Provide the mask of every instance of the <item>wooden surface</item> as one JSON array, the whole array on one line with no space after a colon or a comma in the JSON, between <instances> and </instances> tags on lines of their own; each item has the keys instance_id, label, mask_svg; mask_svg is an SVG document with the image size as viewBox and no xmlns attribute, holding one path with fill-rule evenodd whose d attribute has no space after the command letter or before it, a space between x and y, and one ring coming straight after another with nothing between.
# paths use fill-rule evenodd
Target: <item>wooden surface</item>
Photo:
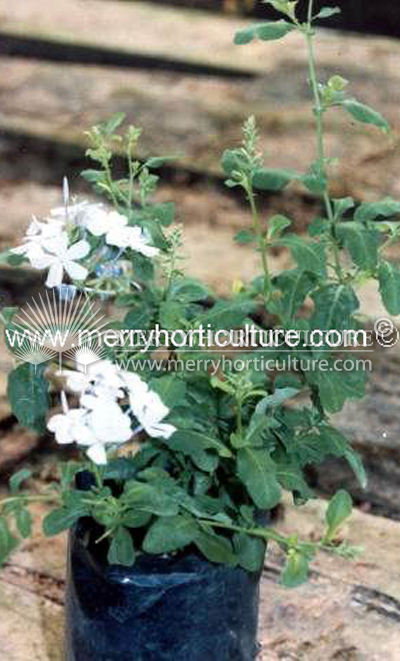
<instances>
[{"instance_id":1,"label":"wooden surface","mask_svg":"<svg viewBox=\"0 0 400 661\"><path fill-rule=\"evenodd\" d=\"M3 32L24 36L43 36L67 43L86 43L166 56L172 53L185 61L210 61L220 64L241 66L260 74L254 81L228 81L216 78L200 78L169 73L154 73L105 68L43 63L4 58L0 64L0 129L17 134L55 140L60 146L74 144L83 148L83 130L118 110L127 111L129 121L144 127L141 156L157 153L177 154L177 164L190 170L220 175L219 158L224 149L239 143L241 122L252 112L257 115L263 137L262 144L270 166L308 168L316 153L305 68L305 50L298 35L289 35L281 45L271 42L240 48L232 45L232 35L245 21L139 3L103 2L99 0L60 0L56 3L32 0L17 0L10 5L0 0ZM395 128L392 139L386 139L377 129L356 125L343 111L333 111L326 116L328 155L342 157L341 165L334 173L333 195L352 194L373 199L378 194L400 193L399 107L400 97L400 44L390 39L357 37L321 31L318 56L322 78L339 72L352 81L351 93L385 113Z\"/></svg>"},{"instance_id":2,"label":"wooden surface","mask_svg":"<svg viewBox=\"0 0 400 661\"><path fill-rule=\"evenodd\" d=\"M310 582L295 590L288 590L279 585L278 572L281 560L280 555L270 554L267 558L262 580L259 637L262 647L259 661L276 661L280 660L307 661L397 661L400 644L400 579L398 571L398 551L400 543L400 523L356 512L348 526L346 535L352 543L365 546L364 555L356 561L349 562L322 554L314 564ZM37 536L14 555L0 577L0 652L2 661L61 661L63 615L65 539L43 540ZM284 518L278 526L283 530L299 530L303 537L312 537L316 532L322 519L324 504L313 503L299 510L287 505Z\"/></svg>"}]
</instances>

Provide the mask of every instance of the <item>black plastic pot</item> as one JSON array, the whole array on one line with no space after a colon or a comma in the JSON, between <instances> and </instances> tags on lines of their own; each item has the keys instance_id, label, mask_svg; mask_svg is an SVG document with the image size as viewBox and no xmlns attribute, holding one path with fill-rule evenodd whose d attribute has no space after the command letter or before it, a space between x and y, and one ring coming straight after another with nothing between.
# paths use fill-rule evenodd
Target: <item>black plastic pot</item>
<instances>
[{"instance_id":1,"label":"black plastic pot","mask_svg":"<svg viewBox=\"0 0 400 661\"><path fill-rule=\"evenodd\" d=\"M70 532L66 603L66 661L73 661L211 661L254 661L257 651L256 641L259 599L259 574L211 563L194 553L175 557L141 555L133 567L110 566L96 551L84 542L90 530L90 522L83 520Z\"/></svg>"}]
</instances>

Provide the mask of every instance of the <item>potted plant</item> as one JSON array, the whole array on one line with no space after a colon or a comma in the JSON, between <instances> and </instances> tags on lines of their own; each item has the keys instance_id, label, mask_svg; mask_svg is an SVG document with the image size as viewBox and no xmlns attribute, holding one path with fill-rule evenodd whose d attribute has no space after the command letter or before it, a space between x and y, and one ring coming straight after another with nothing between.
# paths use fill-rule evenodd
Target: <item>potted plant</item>
<instances>
[{"instance_id":1,"label":"potted plant","mask_svg":"<svg viewBox=\"0 0 400 661\"><path fill-rule=\"evenodd\" d=\"M314 22L340 11L329 6L314 16L313 0L309 0L307 22L297 21L296 2L272 0L268 3L284 15L280 21L254 25L237 33L235 43L279 39L296 30L304 37L309 57L309 75L317 137L317 158L306 173L267 168L258 150L255 119L245 122L242 146L225 152L221 161L230 187L242 187L251 207L254 225L239 234L238 241L252 243L260 255L261 273L251 284L238 286L229 301L219 299L204 284L184 275L180 261L181 231L173 228L174 205L150 201L159 179L155 173L166 159L153 157L141 164L134 155L141 132L132 126L121 135L122 114L90 130L88 154L96 166L81 173L112 206L70 200L67 183L64 187L64 205L43 221L33 220L22 246L7 252L2 258L11 264L27 260L33 268L47 271L47 287L57 289L58 297L44 300L47 316L34 307L37 323L11 309L3 310L8 345L21 360L9 376L8 397L19 422L40 432L49 428L59 444L76 444L82 455L60 465L60 480L39 495L24 489L30 471L21 470L10 479L10 495L0 503L0 559L3 563L16 545L16 536L27 538L31 531L30 503L47 500L50 509L42 524L46 536L70 529L66 605L66 659L77 661L97 659L200 661L207 659L250 661L257 653L258 584L268 541L278 544L286 556L281 578L285 586L295 586L306 580L310 561L319 549L351 558L353 550L337 539L337 530L351 512L351 497L343 490L334 495L326 512L326 533L317 541L301 541L296 534L285 537L268 524L268 512L280 502L284 490L300 505L315 496L307 483L305 469L331 455L347 459L363 486L366 480L361 461L346 438L330 423L330 414L340 410L347 398L364 396L365 374L347 354L347 371L337 371L329 333L340 334L360 331L359 303L354 288L364 278L376 278L389 313L400 314L400 270L384 258L384 248L398 238L399 226L389 219L400 210L400 204L390 199L358 206L352 198L331 199L328 183L329 160L324 151L323 116L334 106L347 111L353 119L389 131L384 117L346 94L347 82L337 74L324 83L318 81L314 53ZM325 211L311 224L307 238L287 231L292 221L280 215L263 222L256 203L263 190L280 191L293 180L321 198ZM61 411L48 417L51 399L50 387L58 368L50 361L63 353ZM277 247L291 250L295 266L276 274L269 267L269 251ZM111 299L119 318L95 328L93 302ZM57 347L28 333L39 328L42 338L49 329L68 332L70 344ZM127 176L115 180L112 167L114 151L126 153ZM272 315L281 341L266 342L265 311ZM215 353L216 340L228 337L230 346ZM81 329L90 332L75 346ZM265 369L265 360L274 360L274 369ZM317 332L318 344L305 340Z\"/></svg>"}]
</instances>

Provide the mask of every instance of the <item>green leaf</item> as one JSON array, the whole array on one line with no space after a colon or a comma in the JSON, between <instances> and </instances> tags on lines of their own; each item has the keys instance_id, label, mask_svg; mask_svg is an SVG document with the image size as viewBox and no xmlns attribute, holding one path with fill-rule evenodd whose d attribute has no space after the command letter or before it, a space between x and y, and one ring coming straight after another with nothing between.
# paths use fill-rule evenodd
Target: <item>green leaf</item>
<instances>
[{"instance_id":1,"label":"green leaf","mask_svg":"<svg viewBox=\"0 0 400 661\"><path fill-rule=\"evenodd\" d=\"M178 406L182 406L186 405L186 385L184 381L176 375L171 374L169 375L164 375L158 378L154 378L150 380L149 385L150 389L158 394L165 405L171 409Z\"/></svg>"},{"instance_id":2,"label":"green leaf","mask_svg":"<svg viewBox=\"0 0 400 661\"><path fill-rule=\"evenodd\" d=\"M351 515L352 509L352 500L349 494L344 490L339 490L331 500L326 512L326 521L328 525L328 537L332 538L338 529L347 518Z\"/></svg>"},{"instance_id":3,"label":"green leaf","mask_svg":"<svg viewBox=\"0 0 400 661\"><path fill-rule=\"evenodd\" d=\"M71 528L78 519L89 512L83 508L78 508L70 509L63 507L52 510L43 520L43 531L45 536L49 537L57 535L63 531Z\"/></svg>"},{"instance_id":4,"label":"green leaf","mask_svg":"<svg viewBox=\"0 0 400 661\"><path fill-rule=\"evenodd\" d=\"M16 523L18 531L22 538L25 539L29 537L31 533L32 525L32 518L30 513L27 509L23 508L17 510L16 515Z\"/></svg>"},{"instance_id":5,"label":"green leaf","mask_svg":"<svg viewBox=\"0 0 400 661\"><path fill-rule=\"evenodd\" d=\"M327 186L327 179L322 174L310 173L300 178L301 181L310 192L316 195L320 195L326 192Z\"/></svg>"},{"instance_id":6,"label":"green leaf","mask_svg":"<svg viewBox=\"0 0 400 661\"><path fill-rule=\"evenodd\" d=\"M151 322L152 316L152 311L149 307L142 303L141 306L137 308L132 308L126 315L123 322L124 326L124 329L131 330L144 330L148 329Z\"/></svg>"},{"instance_id":7,"label":"green leaf","mask_svg":"<svg viewBox=\"0 0 400 661\"><path fill-rule=\"evenodd\" d=\"M92 184L104 183L108 180L105 172L93 169L88 169L81 172L81 176L87 181Z\"/></svg>"},{"instance_id":8,"label":"green leaf","mask_svg":"<svg viewBox=\"0 0 400 661\"><path fill-rule=\"evenodd\" d=\"M280 389L276 389L274 393L265 397L259 401L257 405L255 410L257 414L265 414L267 410L279 406L283 403L289 399L291 399L298 394L299 390L297 388L287 387Z\"/></svg>"},{"instance_id":9,"label":"green leaf","mask_svg":"<svg viewBox=\"0 0 400 661\"><path fill-rule=\"evenodd\" d=\"M301 467L297 464L296 460L290 460L287 455L284 460L280 459L274 454L274 458L277 463L277 477L279 482L283 489L292 492L296 503L300 500L303 503L314 497L314 494L308 485L304 477Z\"/></svg>"},{"instance_id":10,"label":"green leaf","mask_svg":"<svg viewBox=\"0 0 400 661\"><path fill-rule=\"evenodd\" d=\"M132 260L132 266L135 277L140 281L144 281L145 282L151 280L154 276L154 265L152 261L147 257L135 251Z\"/></svg>"},{"instance_id":11,"label":"green leaf","mask_svg":"<svg viewBox=\"0 0 400 661\"><path fill-rule=\"evenodd\" d=\"M238 558L238 563L245 569L250 572L258 572L263 566L265 557L266 543L261 539L252 537L243 533L234 534L233 543L234 549Z\"/></svg>"},{"instance_id":12,"label":"green leaf","mask_svg":"<svg viewBox=\"0 0 400 661\"><path fill-rule=\"evenodd\" d=\"M253 176L253 183L254 187L260 190L279 191L283 190L292 180L298 178L298 174L294 171L285 169L268 169L265 168L256 170Z\"/></svg>"},{"instance_id":13,"label":"green leaf","mask_svg":"<svg viewBox=\"0 0 400 661\"><path fill-rule=\"evenodd\" d=\"M291 320L297 312L309 294L315 288L315 276L302 269L285 270L278 275L274 282L276 289L281 294L279 298L274 299L270 305L271 311L280 314L284 319Z\"/></svg>"},{"instance_id":14,"label":"green leaf","mask_svg":"<svg viewBox=\"0 0 400 661\"><path fill-rule=\"evenodd\" d=\"M289 248L301 271L305 270L320 276L326 276L326 263L325 246L314 241L307 240L293 234L289 235L276 241L275 245Z\"/></svg>"},{"instance_id":15,"label":"green leaf","mask_svg":"<svg viewBox=\"0 0 400 661\"><path fill-rule=\"evenodd\" d=\"M22 483L30 478L32 474L32 471L28 469L22 469L17 472L13 474L9 481L9 488L12 494L16 494L18 491Z\"/></svg>"},{"instance_id":16,"label":"green leaf","mask_svg":"<svg viewBox=\"0 0 400 661\"><path fill-rule=\"evenodd\" d=\"M337 235L349 252L355 264L365 271L374 271L377 265L378 255L378 249L380 241L380 233L376 230L368 227L360 222L348 222L344 223L340 223L336 226Z\"/></svg>"},{"instance_id":17,"label":"green leaf","mask_svg":"<svg viewBox=\"0 0 400 661\"><path fill-rule=\"evenodd\" d=\"M198 302L210 297L210 291L206 285L194 279L188 278L178 278L172 282L169 294L169 299L176 300L180 302Z\"/></svg>"},{"instance_id":18,"label":"green leaf","mask_svg":"<svg viewBox=\"0 0 400 661\"><path fill-rule=\"evenodd\" d=\"M1 252L0 255L0 265L7 264L7 265L11 263L10 261L13 257L17 257L19 256L11 252L11 248Z\"/></svg>"},{"instance_id":19,"label":"green leaf","mask_svg":"<svg viewBox=\"0 0 400 661\"><path fill-rule=\"evenodd\" d=\"M341 219L345 213L351 209L355 207L355 200L351 197L344 198L340 198L332 200L334 208L334 213L335 219Z\"/></svg>"},{"instance_id":20,"label":"green leaf","mask_svg":"<svg viewBox=\"0 0 400 661\"><path fill-rule=\"evenodd\" d=\"M0 518L0 566L5 562L14 545L13 540L8 528L5 518Z\"/></svg>"},{"instance_id":21,"label":"green leaf","mask_svg":"<svg viewBox=\"0 0 400 661\"><path fill-rule=\"evenodd\" d=\"M345 452L344 456L357 478L361 488L365 489L367 485L368 481L367 475L365 470L361 456L356 452L349 446Z\"/></svg>"},{"instance_id":22,"label":"green leaf","mask_svg":"<svg viewBox=\"0 0 400 661\"><path fill-rule=\"evenodd\" d=\"M284 20L280 20L275 22L270 22L257 24L244 29L237 32L234 39L234 43L237 45L245 45L257 38L261 40L267 41L281 39L296 28L294 25Z\"/></svg>"},{"instance_id":23,"label":"green leaf","mask_svg":"<svg viewBox=\"0 0 400 661\"><path fill-rule=\"evenodd\" d=\"M315 17L315 19L323 19L332 17L333 15L340 14L342 10L338 7L325 7L320 10L320 11Z\"/></svg>"},{"instance_id":24,"label":"green leaf","mask_svg":"<svg viewBox=\"0 0 400 661\"><path fill-rule=\"evenodd\" d=\"M155 554L169 553L185 547L194 542L198 533L198 526L193 518L181 515L171 517L159 518L150 528L147 533L143 543L143 548L145 552Z\"/></svg>"},{"instance_id":25,"label":"green leaf","mask_svg":"<svg viewBox=\"0 0 400 661\"><path fill-rule=\"evenodd\" d=\"M255 505L261 509L270 509L279 503L281 496L281 490L276 475L276 466L266 451L247 447L239 450L237 456L237 468L239 477L244 484Z\"/></svg>"},{"instance_id":26,"label":"green leaf","mask_svg":"<svg viewBox=\"0 0 400 661\"><path fill-rule=\"evenodd\" d=\"M166 202L164 203L159 203L152 206L151 209L152 214L159 223L164 226L168 226L172 224L174 220L175 216L175 204L172 202Z\"/></svg>"},{"instance_id":27,"label":"green leaf","mask_svg":"<svg viewBox=\"0 0 400 661\"><path fill-rule=\"evenodd\" d=\"M367 480L365 470L360 457L352 448L350 443L346 437L337 429L326 424L322 424L318 428L319 433L313 432L308 433L298 436L294 445L290 448L289 452L294 452L295 461L301 466L320 463L328 456L341 457L345 458L354 472L362 488L366 488ZM338 389L343 394L343 390L338 383Z\"/></svg>"},{"instance_id":28,"label":"green leaf","mask_svg":"<svg viewBox=\"0 0 400 661\"><path fill-rule=\"evenodd\" d=\"M197 317L197 321L205 326L209 323L212 329L229 329L237 327L244 323L248 316L250 314L256 310L256 304L245 297L238 296L229 301L219 301L208 311Z\"/></svg>"},{"instance_id":29,"label":"green leaf","mask_svg":"<svg viewBox=\"0 0 400 661\"><path fill-rule=\"evenodd\" d=\"M151 513L143 512L133 510L129 510L125 512L121 518L121 524L128 528L140 528L146 526L149 522L152 516Z\"/></svg>"},{"instance_id":30,"label":"green leaf","mask_svg":"<svg viewBox=\"0 0 400 661\"><path fill-rule=\"evenodd\" d=\"M235 172L248 172L250 167L248 160L244 154L242 150L236 149L234 150L225 150L222 156L221 161L221 166L225 173L231 176Z\"/></svg>"},{"instance_id":31,"label":"green leaf","mask_svg":"<svg viewBox=\"0 0 400 661\"><path fill-rule=\"evenodd\" d=\"M124 494L124 501L133 509L151 513L157 516L173 516L179 513L179 507L172 496L166 492L161 483L155 484L147 484L134 480L130 480L125 483Z\"/></svg>"},{"instance_id":32,"label":"green leaf","mask_svg":"<svg viewBox=\"0 0 400 661\"><path fill-rule=\"evenodd\" d=\"M342 409L346 399L362 399L365 395L366 373L355 368L352 371L340 372L334 369L333 360L328 366L327 371L323 370L316 370L308 372L306 376L308 382L317 385L322 406L327 412L334 413ZM350 360L347 353L346 361Z\"/></svg>"},{"instance_id":33,"label":"green leaf","mask_svg":"<svg viewBox=\"0 0 400 661\"><path fill-rule=\"evenodd\" d=\"M185 317L186 306L183 303L175 301L173 302L169 301L165 301L161 303L159 311L159 320L162 328L169 330L177 330L182 327L182 323Z\"/></svg>"},{"instance_id":34,"label":"green leaf","mask_svg":"<svg viewBox=\"0 0 400 661\"><path fill-rule=\"evenodd\" d=\"M256 240L256 236L253 230L248 230L244 229L242 230L241 230L236 234L234 238L235 242L239 244L240 245L245 245L254 244Z\"/></svg>"},{"instance_id":35,"label":"green leaf","mask_svg":"<svg viewBox=\"0 0 400 661\"><path fill-rule=\"evenodd\" d=\"M307 580L309 568L309 561L307 557L299 552L291 549L287 555L285 567L281 575L281 582L285 587L292 588L299 586Z\"/></svg>"},{"instance_id":36,"label":"green leaf","mask_svg":"<svg viewBox=\"0 0 400 661\"><path fill-rule=\"evenodd\" d=\"M188 445L194 451L214 450L220 456L226 458L230 458L232 454L228 447L220 441L201 432L186 430L175 432L169 440L168 438L168 446L182 451L187 452Z\"/></svg>"},{"instance_id":37,"label":"green leaf","mask_svg":"<svg viewBox=\"0 0 400 661\"><path fill-rule=\"evenodd\" d=\"M109 564L113 565L132 566L135 561L135 551L131 534L125 527L119 526L110 543L107 558Z\"/></svg>"},{"instance_id":38,"label":"green leaf","mask_svg":"<svg viewBox=\"0 0 400 661\"><path fill-rule=\"evenodd\" d=\"M354 216L355 221L365 222L374 220L380 216L388 218L400 213L400 202L389 197L374 203L365 203L360 205L357 209Z\"/></svg>"},{"instance_id":39,"label":"green leaf","mask_svg":"<svg viewBox=\"0 0 400 661\"><path fill-rule=\"evenodd\" d=\"M386 133L390 133L390 127L386 119L378 112L368 106L361 103L354 99L350 98L342 101L340 105L358 122L367 124L374 125L380 128Z\"/></svg>"},{"instance_id":40,"label":"green leaf","mask_svg":"<svg viewBox=\"0 0 400 661\"><path fill-rule=\"evenodd\" d=\"M379 281L379 289L382 300L388 313L392 315L400 315L400 269L395 265L386 261L381 261L379 265L378 275Z\"/></svg>"},{"instance_id":41,"label":"green leaf","mask_svg":"<svg viewBox=\"0 0 400 661\"><path fill-rule=\"evenodd\" d=\"M105 136L109 136L113 135L125 119L126 115L122 111L114 114L104 123L100 125L100 127Z\"/></svg>"},{"instance_id":42,"label":"green leaf","mask_svg":"<svg viewBox=\"0 0 400 661\"><path fill-rule=\"evenodd\" d=\"M282 215L273 215L268 222L268 234L267 232L268 239L274 238L280 235L286 228L290 226L292 221L286 217Z\"/></svg>"},{"instance_id":43,"label":"green leaf","mask_svg":"<svg viewBox=\"0 0 400 661\"><path fill-rule=\"evenodd\" d=\"M199 532L195 540L196 545L202 553L210 562L233 565L238 564L233 553L231 544L228 539L214 533Z\"/></svg>"},{"instance_id":44,"label":"green leaf","mask_svg":"<svg viewBox=\"0 0 400 661\"><path fill-rule=\"evenodd\" d=\"M351 321L353 313L359 308L359 302L352 288L346 285L336 284L329 284L317 290L312 296L314 302L315 310L311 322L314 329L325 331L334 329L340 331L346 330L351 328Z\"/></svg>"},{"instance_id":45,"label":"green leaf","mask_svg":"<svg viewBox=\"0 0 400 661\"><path fill-rule=\"evenodd\" d=\"M152 157L147 160L145 166L152 169L157 169L163 166L167 163L176 160L177 156L165 156L163 157Z\"/></svg>"},{"instance_id":46,"label":"green leaf","mask_svg":"<svg viewBox=\"0 0 400 661\"><path fill-rule=\"evenodd\" d=\"M42 433L46 428L45 417L50 407L49 384L47 380L44 376L44 372L46 368L44 364L36 366L26 363L20 365L8 375L7 396L10 402L12 410L21 425L35 430Z\"/></svg>"}]
</instances>

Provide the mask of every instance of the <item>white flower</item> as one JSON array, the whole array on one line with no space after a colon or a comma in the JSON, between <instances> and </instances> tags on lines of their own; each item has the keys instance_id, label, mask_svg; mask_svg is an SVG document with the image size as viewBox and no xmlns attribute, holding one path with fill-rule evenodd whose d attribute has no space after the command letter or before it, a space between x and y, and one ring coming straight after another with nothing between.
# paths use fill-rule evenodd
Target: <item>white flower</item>
<instances>
[{"instance_id":1,"label":"white flower","mask_svg":"<svg viewBox=\"0 0 400 661\"><path fill-rule=\"evenodd\" d=\"M163 403L158 394L148 389L146 392L136 390L130 392L129 400L132 412L148 435L152 437L161 437L167 439L177 430L173 425L160 422L168 415L169 409Z\"/></svg>"},{"instance_id":2,"label":"white flower","mask_svg":"<svg viewBox=\"0 0 400 661\"><path fill-rule=\"evenodd\" d=\"M52 237L42 242L42 247L44 250L42 254L31 258L31 263L34 268L39 269L43 269L50 268L46 282L47 287L56 287L62 285L64 269L72 279L83 280L87 277L88 272L87 268L77 263L76 261L85 257L90 251L90 245L85 240L81 240L68 247L68 235L63 231L59 236Z\"/></svg>"},{"instance_id":3,"label":"white flower","mask_svg":"<svg viewBox=\"0 0 400 661\"><path fill-rule=\"evenodd\" d=\"M131 419L129 414L123 412L118 403L105 399L92 397L92 402L86 401L85 404L90 412L88 418L88 423L98 441L104 443L123 443L129 440L132 436Z\"/></svg>"},{"instance_id":4,"label":"white flower","mask_svg":"<svg viewBox=\"0 0 400 661\"><path fill-rule=\"evenodd\" d=\"M50 418L47 425L48 429L54 433L59 444L69 444L75 442L85 445L89 445L96 440L90 429L86 424L87 412L83 409L78 408L69 410L64 413L55 415Z\"/></svg>"},{"instance_id":5,"label":"white flower","mask_svg":"<svg viewBox=\"0 0 400 661\"><path fill-rule=\"evenodd\" d=\"M54 433L59 444L69 444L75 442L81 442L86 445L96 440L90 430L86 425L87 412L83 409L69 409L65 393L61 392L61 398L63 413L52 416L48 421L47 428Z\"/></svg>"},{"instance_id":6,"label":"white flower","mask_svg":"<svg viewBox=\"0 0 400 661\"><path fill-rule=\"evenodd\" d=\"M131 249L144 255L150 258L157 256L159 253L159 249L155 247L148 245L149 239L140 227L128 227L129 234L128 239L129 243L128 244Z\"/></svg>"},{"instance_id":7,"label":"white flower","mask_svg":"<svg viewBox=\"0 0 400 661\"><path fill-rule=\"evenodd\" d=\"M159 249L149 245L149 238L140 227L136 226L132 227L128 225L128 218L116 211L106 212L103 208L93 209L85 220L85 226L94 236L101 236L105 235L105 240L107 244L124 249L129 248L146 256L151 258L159 254Z\"/></svg>"},{"instance_id":8,"label":"white flower","mask_svg":"<svg viewBox=\"0 0 400 661\"><path fill-rule=\"evenodd\" d=\"M46 222L40 222L34 217L28 228L22 245L12 249L13 253L26 256L31 261L40 257L44 254L44 249L45 243L49 240L60 237L62 233L62 225L58 222L54 221Z\"/></svg>"},{"instance_id":9,"label":"white flower","mask_svg":"<svg viewBox=\"0 0 400 661\"><path fill-rule=\"evenodd\" d=\"M67 377L67 385L70 390L82 394L89 392L100 396L102 395L115 400L124 397L124 391L125 383L116 365L109 360L100 360L86 367L86 371L70 371Z\"/></svg>"},{"instance_id":10,"label":"white flower","mask_svg":"<svg viewBox=\"0 0 400 661\"><path fill-rule=\"evenodd\" d=\"M86 215L85 222L85 227L95 236L102 236L110 232L115 231L117 232L128 224L128 219L124 216L116 211L107 211L99 206L97 209L93 209Z\"/></svg>"},{"instance_id":11,"label":"white flower","mask_svg":"<svg viewBox=\"0 0 400 661\"><path fill-rule=\"evenodd\" d=\"M124 371L118 371L118 367L109 360L103 360L89 366L88 373L70 372L67 378L67 387L80 394L79 408L70 410L64 391L62 395L63 413L52 416L48 423L49 430L54 432L58 443L76 443L84 447L88 456L96 463L103 464L107 462L107 445L118 445L129 441L134 434L132 427L132 413L144 431L151 437L161 437L167 439L176 431L175 427L162 421L170 411L163 403L158 394L150 390L147 384L138 375ZM128 409L125 402L129 397L129 405Z\"/></svg>"},{"instance_id":12,"label":"white flower","mask_svg":"<svg viewBox=\"0 0 400 661\"><path fill-rule=\"evenodd\" d=\"M58 443L65 444L76 443L87 448L86 453L96 464L103 464L107 463L106 445L111 444L118 444L126 442L132 437L131 420L129 415L123 412L117 403L109 399L99 398L89 395L82 396L80 408L69 410L65 394L62 394L63 413L52 416L48 422L47 428L54 433Z\"/></svg>"}]
</instances>

